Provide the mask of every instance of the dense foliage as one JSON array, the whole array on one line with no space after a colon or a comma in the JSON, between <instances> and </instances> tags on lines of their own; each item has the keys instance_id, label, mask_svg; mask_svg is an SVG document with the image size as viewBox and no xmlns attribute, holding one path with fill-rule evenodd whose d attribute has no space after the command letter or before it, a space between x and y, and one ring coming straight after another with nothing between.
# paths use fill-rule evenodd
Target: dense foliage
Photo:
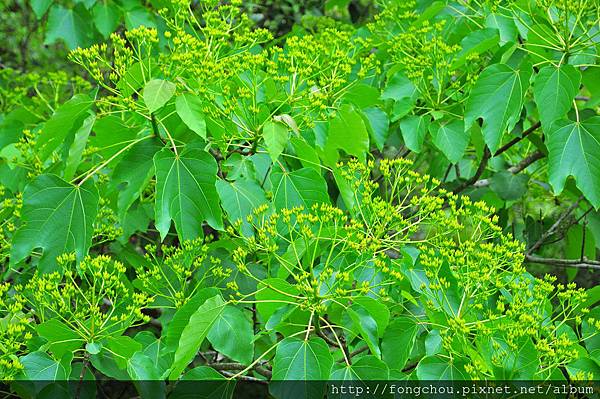
<instances>
[{"instance_id":1,"label":"dense foliage","mask_svg":"<svg viewBox=\"0 0 600 399\"><path fill-rule=\"evenodd\" d=\"M600 242L600 89L599 58L600 6L596 0L331 1L320 3L215 1L39 0L26 3L15 0L0 14L33 12L38 23L15 36L26 38L25 46L1 52L21 55L13 67L0 69L0 264L0 376L22 397L56 397L55 380L150 380L157 383L136 385L141 397L185 396L178 380L223 380L224 396L233 394L229 380L265 383L276 398L322 396L322 384L291 386L276 383L285 380L600 380L600 292L595 285L596 249ZM70 48L66 70L49 72L48 60L61 55L39 48L42 42ZM69 393L79 398L95 394L76 384Z\"/></svg>"}]
</instances>

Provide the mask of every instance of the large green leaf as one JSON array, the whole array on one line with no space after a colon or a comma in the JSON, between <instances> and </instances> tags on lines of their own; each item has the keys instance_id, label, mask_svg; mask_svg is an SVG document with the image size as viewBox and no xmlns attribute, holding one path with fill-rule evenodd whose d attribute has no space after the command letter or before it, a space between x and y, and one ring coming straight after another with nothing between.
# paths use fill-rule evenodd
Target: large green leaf
<instances>
[{"instance_id":1,"label":"large green leaf","mask_svg":"<svg viewBox=\"0 0 600 399\"><path fill-rule=\"evenodd\" d=\"M465 114L465 129L470 129L479 117L483 120L482 130L485 142L493 153L499 148L504 132L512 130L519 119L524 96L529 86L529 81L531 74L531 66L526 66L519 70L515 70L504 64L495 64L486 68L479 77L468 99Z\"/></svg>"},{"instance_id":2,"label":"large green leaf","mask_svg":"<svg viewBox=\"0 0 600 399\"><path fill-rule=\"evenodd\" d=\"M182 306L177 310L172 318L169 322L167 329L166 334L162 333L165 338L165 344L174 350L178 344L182 333L185 328L189 323L190 318L203 303L208 299L217 295L219 291L215 288L211 287L212 288L205 288L201 289Z\"/></svg>"},{"instance_id":3,"label":"large green leaf","mask_svg":"<svg viewBox=\"0 0 600 399\"><path fill-rule=\"evenodd\" d=\"M61 358L64 355L82 347L84 343L84 339L78 333L56 318L47 321L37 326L36 330L40 337L45 338L48 342L48 350L54 354L57 358Z\"/></svg>"},{"instance_id":4,"label":"large green leaf","mask_svg":"<svg viewBox=\"0 0 600 399\"><path fill-rule=\"evenodd\" d=\"M363 120L357 111L350 105L346 104L339 109L335 117L330 121L328 135L325 150L329 162L335 163L339 158L338 150L342 148L348 155L352 155L363 161L366 159L366 154L369 149L369 134Z\"/></svg>"},{"instance_id":5,"label":"large green leaf","mask_svg":"<svg viewBox=\"0 0 600 399\"><path fill-rule=\"evenodd\" d=\"M600 206L600 117L594 117L582 122L575 122L567 120L560 120L554 123L547 133L547 146L549 153L549 181L557 195L562 192L567 177L573 176L577 186L587 198L596 208Z\"/></svg>"},{"instance_id":6,"label":"large green leaf","mask_svg":"<svg viewBox=\"0 0 600 399\"><path fill-rule=\"evenodd\" d=\"M553 122L564 117L574 104L572 102L579 91L579 87L581 79L581 74L576 68L571 65L562 65L559 67L551 66L547 66L541 69L535 78L534 87L534 95L542 124L545 128L549 128Z\"/></svg>"},{"instance_id":7,"label":"large green leaf","mask_svg":"<svg viewBox=\"0 0 600 399\"><path fill-rule=\"evenodd\" d=\"M176 350L173 364L171 368L170 378L175 379L179 377L182 372L195 357L200 347L210 330L225 308L225 303L219 294L206 300L192 315L182 333Z\"/></svg>"},{"instance_id":8,"label":"large green leaf","mask_svg":"<svg viewBox=\"0 0 600 399\"><path fill-rule=\"evenodd\" d=\"M154 156L154 161L156 173L156 201L155 205L156 225L162 239L166 237L173 219L179 237L184 240L193 239L201 235L202 221L207 221L209 225L216 229L222 229L222 216L219 204L219 199L215 185L216 181L217 165L215 159L208 153L198 149L190 148L177 155L169 149L165 148Z\"/></svg>"},{"instance_id":9,"label":"large green leaf","mask_svg":"<svg viewBox=\"0 0 600 399\"><path fill-rule=\"evenodd\" d=\"M414 346L418 328L416 321L412 318L405 316L398 316L392 321L387 328L383 337L381 345L383 359L391 369L402 370L408 360Z\"/></svg>"},{"instance_id":10,"label":"large green leaf","mask_svg":"<svg viewBox=\"0 0 600 399\"><path fill-rule=\"evenodd\" d=\"M272 384L269 391L277 398L312 398L323 397L322 386L314 382L329 380L333 363L333 358L326 343L320 338L312 338L308 341L290 337L284 339L278 344L273 364ZM275 381L291 381L312 381L308 384L288 383L279 383Z\"/></svg>"},{"instance_id":11,"label":"large green leaf","mask_svg":"<svg viewBox=\"0 0 600 399\"><path fill-rule=\"evenodd\" d=\"M378 324L374 317L371 315L367 309L357 304L354 304L345 310L351 321L350 325L352 333L358 333L363 338L370 350L377 358L381 358L381 351L379 347L378 328Z\"/></svg>"},{"instance_id":12,"label":"large green leaf","mask_svg":"<svg viewBox=\"0 0 600 399\"><path fill-rule=\"evenodd\" d=\"M31 381L54 381L65 380L69 377L70 370L67 370L61 362L55 360L44 352L38 351L29 353L25 356L20 358L20 362L24 367L24 375Z\"/></svg>"},{"instance_id":13,"label":"large green leaf","mask_svg":"<svg viewBox=\"0 0 600 399\"><path fill-rule=\"evenodd\" d=\"M109 0L96 2L96 3L92 10L94 23L98 31L102 34L105 39L109 37L111 33L115 32L119 24L121 15L118 7Z\"/></svg>"},{"instance_id":14,"label":"large green leaf","mask_svg":"<svg viewBox=\"0 0 600 399\"><path fill-rule=\"evenodd\" d=\"M231 222L239 220L243 223L247 223L245 219L248 215L252 214L253 209L268 202L264 191L259 184L252 180L248 179L241 179L231 183L223 180L218 180L216 185L221 201L222 205L226 212Z\"/></svg>"},{"instance_id":15,"label":"large green leaf","mask_svg":"<svg viewBox=\"0 0 600 399\"><path fill-rule=\"evenodd\" d=\"M312 168L304 168L291 172L279 170L273 171L270 177L273 189L274 204L279 209L299 206L303 206L308 210L313 204L322 203L329 203L329 197L327 191L327 184L321 175Z\"/></svg>"},{"instance_id":16,"label":"large green leaf","mask_svg":"<svg viewBox=\"0 0 600 399\"><path fill-rule=\"evenodd\" d=\"M437 356L427 356L421 359L416 369L417 377L421 380L428 380L432 381L445 380L465 380L465 374L462 369L461 365L453 363L450 359L443 359Z\"/></svg>"},{"instance_id":17,"label":"large green leaf","mask_svg":"<svg viewBox=\"0 0 600 399\"><path fill-rule=\"evenodd\" d=\"M93 225L97 212L99 199L98 192L90 179L80 186L74 186L54 175L40 175L24 189L22 216L23 225L19 229L13 239L11 250L11 264L17 264L37 248L41 248L43 253L39 260L39 269L43 272L50 272L56 270L56 257L64 253L75 252L77 260L81 260L86 255L92 239Z\"/></svg>"},{"instance_id":18,"label":"large green leaf","mask_svg":"<svg viewBox=\"0 0 600 399\"><path fill-rule=\"evenodd\" d=\"M52 44L59 40L63 40L69 49L72 50L78 47L89 47L92 43L93 36L89 24L90 16L86 9L81 5L71 8L62 7L61 5L56 4L51 7L46 25L46 35L44 44Z\"/></svg>"},{"instance_id":19,"label":"large green leaf","mask_svg":"<svg viewBox=\"0 0 600 399\"><path fill-rule=\"evenodd\" d=\"M382 381L389 379L389 370L387 365L375 356L369 355L358 358L350 365L344 365L334 370L331 375L331 380L340 381L371 381L375 380Z\"/></svg>"},{"instance_id":20,"label":"large green leaf","mask_svg":"<svg viewBox=\"0 0 600 399\"><path fill-rule=\"evenodd\" d=\"M175 92L177 86L173 83L165 80L157 79L153 79L146 83L143 90L143 99L149 111L153 113L161 108L171 99Z\"/></svg>"},{"instance_id":21,"label":"large green leaf","mask_svg":"<svg viewBox=\"0 0 600 399\"><path fill-rule=\"evenodd\" d=\"M214 349L228 357L243 364L248 364L252 362L254 348L253 339L254 336L252 322L240 309L232 305L227 305L219 315L209 332L207 337Z\"/></svg>"},{"instance_id":22,"label":"large green leaf","mask_svg":"<svg viewBox=\"0 0 600 399\"><path fill-rule=\"evenodd\" d=\"M182 94L176 98L175 103L177 112L179 116L188 127L202 138L206 138L207 134L205 117L202 111L202 102L199 97L189 94Z\"/></svg>"}]
</instances>

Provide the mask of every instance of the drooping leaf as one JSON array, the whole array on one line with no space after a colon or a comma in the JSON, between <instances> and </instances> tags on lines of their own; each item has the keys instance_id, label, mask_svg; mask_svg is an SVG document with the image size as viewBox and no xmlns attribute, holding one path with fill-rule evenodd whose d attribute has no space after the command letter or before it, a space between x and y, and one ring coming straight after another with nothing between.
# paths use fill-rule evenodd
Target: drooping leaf
<instances>
[{"instance_id":1,"label":"drooping leaf","mask_svg":"<svg viewBox=\"0 0 600 399\"><path fill-rule=\"evenodd\" d=\"M330 121L327 141L324 149L329 162L336 163L339 157L338 150L344 150L348 155L352 155L363 161L366 159L366 154L369 149L369 135L364 122L358 113L353 109L351 105L345 104L337 112L335 117Z\"/></svg>"},{"instance_id":2,"label":"drooping leaf","mask_svg":"<svg viewBox=\"0 0 600 399\"><path fill-rule=\"evenodd\" d=\"M267 121L263 127L263 137L268 152L273 162L275 162L283 151L288 141L288 129L283 123L279 122L275 122Z\"/></svg>"},{"instance_id":3,"label":"drooping leaf","mask_svg":"<svg viewBox=\"0 0 600 399\"><path fill-rule=\"evenodd\" d=\"M207 338L215 350L234 360L246 365L252 362L254 349L253 338L254 334L251 320L245 316L241 310L232 305L227 305L220 314L209 331Z\"/></svg>"},{"instance_id":4,"label":"drooping leaf","mask_svg":"<svg viewBox=\"0 0 600 399\"><path fill-rule=\"evenodd\" d=\"M377 322L369 312L364 307L353 304L353 305L346 309L346 313L349 317L352 323L349 325L351 326L350 330L359 334L363 338L370 350L377 358L381 358L381 351L379 345L378 330L378 326Z\"/></svg>"},{"instance_id":5,"label":"drooping leaf","mask_svg":"<svg viewBox=\"0 0 600 399\"><path fill-rule=\"evenodd\" d=\"M574 66L565 64L559 67L547 66L541 69L535 78L534 87L534 96L540 115L540 119L544 128L550 128L551 124L558 119L564 118L573 105L572 101L579 91L579 87L581 79L581 74Z\"/></svg>"},{"instance_id":6,"label":"drooping leaf","mask_svg":"<svg viewBox=\"0 0 600 399\"><path fill-rule=\"evenodd\" d=\"M179 116L188 127L202 138L206 138L207 134L206 123L204 115L202 112L202 103L199 97L187 93L179 96L175 99L176 110Z\"/></svg>"},{"instance_id":7,"label":"drooping leaf","mask_svg":"<svg viewBox=\"0 0 600 399\"><path fill-rule=\"evenodd\" d=\"M598 208L600 204L600 117L594 117L582 122L575 122L567 120L556 121L547 132L547 139L549 174L549 181L557 195L561 193L564 187L567 177L573 176L577 186L594 207Z\"/></svg>"},{"instance_id":8,"label":"drooping leaf","mask_svg":"<svg viewBox=\"0 0 600 399\"><path fill-rule=\"evenodd\" d=\"M43 272L50 272L56 270L56 257L62 254L74 252L78 260L82 260L91 244L93 225L97 213L99 198L98 193L93 183L89 179L82 186L74 186L54 175L40 175L26 187L23 195L22 224L14 237L11 248L11 264L17 264L37 248L41 248L43 253L39 260L39 269Z\"/></svg>"},{"instance_id":9,"label":"drooping leaf","mask_svg":"<svg viewBox=\"0 0 600 399\"><path fill-rule=\"evenodd\" d=\"M96 115L89 115L83 122L80 128L75 133L73 143L71 144L65 166L64 177L67 181L73 178L81 161L84 151L88 141L88 138L96 119Z\"/></svg>"},{"instance_id":10,"label":"drooping leaf","mask_svg":"<svg viewBox=\"0 0 600 399\"><path fill-rule=\"evenodd\" d=\"M325 181L321 175L311 168L303 168L292 172L288 172L280 170L274 170L270 176L275 206L279 209L299 206L303 206L308 210L313 204L322 203L329 203L329 197L327 193L327 186Z\"/></svg>"},{"instance_id":11,"label":"drooping leaf","mask_svg":"<svg viewBox=\"0 0 600 399\"><path fill-rule=\"evenodd\" d=\"M118 191L118 198L117 205L120 218L122 219L135 200L139 197L151 178L154 174L154 166L153 157L163 146L161 142L155 138L146 138L132 146L114 168L112 176L112 184Z\"/></svg>"},{"instance_id":12,"label":"drooping leaf","mask_svg":"<svg viewBox=\"0 0 600 399\"><path fill-rule=\"evenodd\" d=\"M433 138L433 142L438 149L446 156L451 163L457 163L463 156L469 141L470 137L469 131L465 131L463 121L459 120L453 120L447 123L439 122L435 122L429 125L429 130Z\"/></svg>"},{"instance_id":13,"label":"drooping leaf","mask_svg":"<svg viewBox=\"0 0 600 399\"><path fill-rule=\"evenodd\" d=\"M403 140L407 148L417 153L421 152L425 137L429 127L429 118L425 116L412 115L404 118L400 121L400 128Z\"/></svg>"},{"instance_id":14,"label":"drooping leaf","mask_svg":"<svg viewBox=\"0 0 600 399\"><path fill-rule=\"evenodd\" d=\"M461 368L448 359L437 357L439 356L427 356L422 359L419 362L416 369L417 377L421 380L439 381L440 380L463 380L467 378Z\"/></svg>"},{"instance_id":15,"label":"drooping leaf","mask_svg":"<svg viewBox=\"0 0 600 399\"><path fill-rule=\"evenodd\" d=\"M531 66L526 66L519 70L515 70L506 64L495 64L486 68L479 77L468 99L465 112L465 129L470 129L479 117L483 119L482 130L485 142L491 151L495 152L499 147L505 132L512 130L519 118L523 104L523 98L529 86L529 81L531 74Z\"/></svg>"},{"instance_id":16,"label":"drooping leaf","mask_svg":"<svg viewBox=\"0 0 600 399\"><path fill-rule=\"evenodd\" d=\"M146 83L143 90L143 99L149 111L153 113L161 108L171 99L175 92L176 86L174 83L160 79L153 79Z\"/></svg>"},{"instance_id":17,"label":"drooping leaf","mask_svg":"<svg viewBox=\"0 0 600 399\"><path fill-rule=\"evenodd\" d=\"M411 353L415 343L418 327L414 319L406 316L400 316L393 319L384 333L381 345L383 359L390 368L399 370L403 369Z\"/></svg>"},{"instance_id":18,"label":"drooping leaf","mask_svg":"<svg viewBox=\"0 0 600 399\"><path fill-rule=\"evenodd\" d=\"M170 379L178 378L182 372L193 359L208 333L223 311L226 304L219 294L206 300L192 315L182 333L176 350L173 364L171 368Z\"/></svg>"},{"instance_id":19,"label":"drooping leaf","mask_svg":"<svg viewBox=\"0 0 600 399\"><path fill-rule=\"evenodd\" d=\"M215 185L216 181L217 165L215 159L207 152L194 148L190 148L177 155L169 149L165 148L154 156L154 162L156 173L156 200L155 204L156 226L160 233L163 240L166 236L173 220L179 236L184 240L193 239L201 235L202 222L205 221L215 229L222 229L222 217L218 195Z\"/></svg>"},{"instance_id":20,"label":"drooping leaf","mask_svg":"<svg viewBox=\"0 0 600 399\"><path fill-rule=\"evenodd\" d=\"M377 107L371 107L363 110L362 111L365 117L365 123L372 139L375 144L380 151L382 151L389 134L389 120L387 115L384 111Z\"/></svg>"},{"instance_id":21,"label":"drooping leaf","mask_svg":"<svg viewBox=\"0 0 600 399\"><path fill-rule=\"evenodd\" d=\"M178 344L182 333L185 328L189 323L190 318L203 303L208 299L218 294L218 289L210 287L212 288L205 288L201 289L181 307L179 308L170 321L167 328L166 334L162 334L165 339L165 345L166 345L174 350Z\"/></svg>"},{"instance_id":22,"label":"drooping leaf","mask_svg":"<svg viewBox=\"0 0 600 399\"><path fill-rule=\"evenodd\" d=\"M51 117L44 125L42 131L37 140L36 145L41 159L44 160L64 142L70 132L74 129L79 129L87 115L87 114L93 103L93 99L84 94L77 94L58 108Z\"/></svg>"}]
</instances>

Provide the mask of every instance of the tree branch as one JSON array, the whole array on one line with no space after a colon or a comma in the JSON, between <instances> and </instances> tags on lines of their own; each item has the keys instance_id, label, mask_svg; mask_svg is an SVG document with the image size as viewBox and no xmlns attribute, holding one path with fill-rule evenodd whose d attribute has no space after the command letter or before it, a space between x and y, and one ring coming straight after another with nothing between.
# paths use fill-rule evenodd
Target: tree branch
<instances>
[{"instance_id":1,"label":"tree branch","mask_svg":"<svg viewBox=\"0 0 600 399\"><path fill-rule=\"evenodd\" d=\"M537 242L532 245L526 252L526 256L530 255L543 245L545 240L555 232L559 228L562 223L579 205L579 204L584 197L582 195L562 214L560 216L552 226L545 232L542 235Z\"/></svg>"},{"instance_id":2,"label":"tree branch","mask_svg":"<svg viewBox=\"0 0 600 399\"><path fill-rule=\"evenodd\" d=\"M491 157L491 153L487 146L486 146L481 160L477 170L473 176L461 184L452 191L457 194L477 182L485 170L489 160Z\"/></svg>"},{"instance_id":3,"label":"tree branch","mask_svg":"<svg viewBox=\"0 0 600 399\"><path fill-rule=\"evenodd\" d=\"M589 269L600 270L600 261L591 260L584 256L582 259L569 259L549 258L545 258L532 255L526 255L525 260L529 263L536 263L562 267L572 267L576 268Z\"/></svg>"},{"instance_id":4,"label":"tree branch","mask_svg":"<svg viewBox=\"0 0 600 399\"><path fill-rule=\"evenodd\" d=\"M499 149L495 152L494 157L499 155L506 151L519 142L525 138L540 127L541 127L541 122L538 121L533 125L529 128L524 131L520 137L517 137L513 139Z\"/></svg>"},{"instance_id":5,"label":"tree branch","mask_svg":"<svg viewBox=\"0 0 600 399\"><path fill-rule=\"evenodd\" d=\"M510 173L515 174L519 173L538 160L545 157L545 154L540 151L536 151L525 158L517 164L507 169ZM490 179L482 179L473 183L473 187L478 188L487 187L490 183Z\"/></svg>"},{"instance_id":6,"label":"tree branch","mask_svg":"<svg viewBox=\"0 0 600 399\"><path fill-rule=\"evenodd\" d=\"M209 363L206 365L218 371L233 370L244 370L248 367L239 363ZM267 378L272 378L272 372L256 364L252 369L261 375Z\"/></svg>"}]
</instances>

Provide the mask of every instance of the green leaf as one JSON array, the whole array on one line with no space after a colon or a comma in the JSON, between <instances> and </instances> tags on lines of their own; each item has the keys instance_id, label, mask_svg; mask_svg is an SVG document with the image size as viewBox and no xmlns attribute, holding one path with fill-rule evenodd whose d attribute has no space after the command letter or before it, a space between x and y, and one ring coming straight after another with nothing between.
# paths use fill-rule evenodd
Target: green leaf
<instances>
[{"instance_id":1,"label":"green leaf","mask_svg":"<svg viewBox=\"0 0 600 399\"><path fill-rule=\"evenodd\" d=\"M263 130L263 137L268 152L273 162L275 162L283 151L288 141L288 130L284 123L267 121L264 125Z\"/></svg>"},{"instance_id":2,"label":"green leaf","mask_svg":"<svg viewBox=\"0 0 600 399\"><path fill-rule=\"evenodd\" d=\"M497 29L491 29L487 28L472 32L461 40L460 46L462 49L456 56L451 66L451 69L457 69L465 65L471 54L481 54L498 44L500 39Z\"/></svg>"},{"instance_id":3,"label":"green leaf","mask_svg":"<svg viewBox=\"0 0 600 399\"><path fill-rule=\"evenodd\" d=\"M527 191L527 186L529 179L528 175L518 174L514 174L508 171L503 171L493 175L490 179L490 188L501 198L506 201L513 201L522 197Z\"/></svg>"},{"instance_id":4,"label":"green leaf","mask_svg":"<svg viewBox=\"0 0 600 399\"><path fill-rule=\"evenodd\" d=\"M364 307L354 304L345 310L353 324L352 325L351 331L356 332L363 338L370 350L377 358L381 358L381 351L379 347L378 330L378 323Z\"/></svg>"},{"instance_id":5,"label":"green leaf","mask_svg":"<svg viewBox=\"0 0 600 399\"><path fill-rule=\"evenodd\" d=\"M534 96L540 116L540 119L545 129L550 128L552 123L558 119L564 118L573 105L573 100L579 91L579 87L581 80L581 74L576 68L571 65L564 64L559 67L547 66L541 69L535 78L534 87Z\"/></svg>"},{"instance_id":6,"label":"green leaf","mask_svg":"<svg viewBox=\"0 0 600 399\"><path fill-rule=\"evenodd\" d=\"M369 355L358 358L350 365L345 365L332 372L331 376L331 380L340 381L386 381L389 377L389 370L387 365L375 356Z\"/></svg>"},{"instance_id":7,"label":"green leaf","mask_svg":"<svg viewBox=\"0 0 600 399\"><path fill-rule=\"evenodd\" d=\"M425 356L419 363L416 369L416 373L419 380L428 380L432 381L447 380L462 380L466 379L465 375L458 366L447 359L443 359L436 356Z\"/></svg>"},{"instance_id":8,"label":"green leaf","mask_svg":"<svg viewBox=\"0 0 600 399\"><path fill-rule=\"evenodd\" d=\"M504 133L511 130L519 120L524 96L529 86L529 81L532 69L528 66L520 70L515 70L504 64L495 64L486 68L481 74L472 90L467 102L465 113L465 129L470 129L479 117L483 119L482 129L485 142L493 154L499 147Z\"/></svg>"},{"instance_id":9,"label":"green leaf","mask_svg":"<svg viewBox=\"0 0 600 399\"><path fill-rule=\"evenodd\" d=\"M391 76L386 85L381 96L382 99L391 99L397 101L414 98L417 90L413 83L400 71L398 71Z\"/></svg>"},{"instance_id":10,"label":"green leaf","mask_svg":"<svg viewBox=\"0 0 600 399\"><path fill-rule=\"evenodd\" d=\"M557 195L561 194L568 176L573 176L577 186L594 207L598 208L600 204L600 117L594 117L582 122L576 122L565 120L556 121L547 132L547 139L549 174L549 181Z\"/></svg>"},{"instance_id":11,"label":"green leaf","mask_svg":"<svg viewBox=\"0 0 600 399\"><path fill-rule=\"evenodd\" d=\"M303 206L308 210L313 204L324 203L329 203L329 197L327 191L327 184L321 175L312 168L303 168L292 172L288 172L280 170L274 170L271 174L270 179L273 189L274 204L279 209L299 206Z\"/></svg>"},{"instance_id":12,"label":"green leaf","mask_svg":"<svg viewBox=\"0 0 600 399\"><path fill-rule=\"evenodd\" d=\"M390 368L398 370L402 370L410 356L415 343L418 327L414 319L406 316L398 316L391 322L384 333L381 345L383 359Z\"/></svg>"},{"instance_id":13,"label":"green leaf","mask_svg":"<svg viewBox=\"0 0 600 399\"><path fill-rule=\"evenodd\" d=\"M383 150L384 145L387 140L389 133L389 120L387 114L379 108L375 107L371 107L363 110L362 112L364 115L367 128L373 141L379 150Z\"/></svg>"},{"instance_id":14,"label":"green leaf","mask_svg":"<svg viewBox=\"0 0 600 399\"><path fill-rule=\"evenodd\" d=\"M37 326L36 330L39 335L47 340L49 345L48 350L53 353L59 359L67 353L70 353L83 346L84 340L78 333L57 319L56 319L51 319Z\"/></svg>"},{"instance_id":15,"label":"green leaf","mask_svg":"<svg viewBox=\"0 0 600 399\"><path fill-rule=\"evenodd\" d=\"M276 352L273 365L273 380L324 380L329 378L333 360L327 345L321 338L315 337L308 340L304 340L288 337L281 341L277 346Z\"/></svg>"},{"instance_id":16,"label":"green leaf","mask_svg":"<svg viewBox=\"0 0 600 399\"><path fill-rule=\"evenodd\" d=\"M241 179L231 183L220 179L216 183L217 190L219 194L223 208L224 208L231 222L241 220L243 224L247 224L246 217L251 214L254 209L263 204L268 203L264 190L255 181L247 179Z\"/></svg>"},{"instance_id":17,"label":"green leaf","mask_svg":"<svg viewBox=\"0 0 600 399\"><path fill-rule=\"evenodd\" d=\"M127 371L137 390L143 399L162 399L166 397L165 388L165 383L159 374L153 361L147 355L140 351L134 353L131 357L127 359Z\"/></svg>"},{"instance_id":18,"label":"green leaf","mask_svg":"<svg viewBox=\"0 0 600 399\"><path fill-rule=\"evenodd\" d=\"M403 140L407 148L415 152L420 153L424 142L425 136L429 127L430 122L428 117L413 115L403 118L400 122L400 128Z\"/></svg>"},{"instance_id":19,"label":"green leaf","mask_svg":"<svg viewBox=\"0 0 600 399\"><path fill-rule=\"evenodd\" d=\"M64 143L70 132L75 129L79 129L87 115L93 103L93 99L84 94L77 94L58 108L49 120L45 123L36 143L36 147L42 160L46 160L51 153Z\"/></svg>"},{"instance_id":20,"label":"green leaf","mask_svg":"<svg viewBox=\"0 0 600 399\"><path fill-rule=\"evenodd\" d=\"M69 9L63 7L60 5L56 4L51 7L46 25L46 34L44 44L47 45L55 43L59 40L64 41L70 51L79 47L86 48L92 44L92 31L89 26L90 16L86 9L80 5Z\"/></svg>"},{"instance_id":21,"label":"green leaf","mask_svg":"<svg viewBox=\"0 0 600 399\"><path fill-rule=\"evenodd\" d=\"M304 168L312 168L320 174L321 172L321 163L318 154L314 148L303 140L295 137L292 137L290 141L294 149L296 157L298 158Z\"/></svg>"},{"instance_id":22,"label":"green leaf","mask_svg":"<svg viewBox=\"0 0 600 399\"><path fill-rule=\"evenodd\" d=\"M195 357L201 345L211 328L225 308L225 303L219 294L206 300L192 315L182 333L176 350L173 364L171 368L170 379L175 379L179 377L182 372Z\"/></svg>"},{"instance_id":23,"label":"green leaf","mask_svg":"<svg viewBox=\"0 0 600 399\"><path fill-rule=\"evenodd\" d=\"M155 204L156 226L164 241L173 220L180 239L185 240L194 239L201 235L202 221L207 221L209 225L218 230L222 229L222 216L219 204L219 199L215 185L216 181L217 165L215 159L207 152L193 148L187 149L178 155L174 154L170 149L165 148L154 156L154 162L156 173L156 200Z\"/></svg>"},{"instance_id":24,"label":"green leaf","mask_svg":"<svg viewBox=\"0 0 600 399\"><path fill-rule=\"evenodd\" d=\"M207 338L215 350L234 360L246 365L252 362L254 351L254 347L253 340L254 336L252 322L241 310L232 305L227 305L220 314L209 331Z\"/></svg>"},{"instance_id":25,"label":"green leaf","mask_svg":"<svg viewBox=\"0 0 600 399\"><path fill-rule=\"evenodd\" d=\"M62 363L53 359L46 353L40 351L30 352L27 356L20 357L20 361L24 368L24 373L28 380L33 381L53 381L66 380L71 370L66 370Z\"/></svg>"},{"instance_id":26,"label":"green leaf","mask_svg":"<svg viewBox=\"0 0 600 399\"><path fill-rule=\"evenodd\" d=\"M155 154L163 148L162 143L156 138L146 138L132 146L125 154L113 170L111 183L118 191L118 198L117 205L119 216L122 220L126 213L134 202L141 194L154 174L154 165L153 158Z\"/></svg>"},{"instance_id":27,"label":"green leaf","mask_svg":"<svg viewBox=\"0 0 600 399\"><path fill-rule=\"evenodd\" d=\"M105 39L109 37L111 33L115 32L120 22L120 12L117 6L109 1L98 1L92 10L93 18L95 26Z\"/></svg>"},{"instance_id":28,"label":"green leaf","mask_svg":"<svg viewBox=\"0 0 600 399\"><path fill-rule=\"evenodd\" d=\"M260 282L258 288L256 295L256 299L260 302L257 303L257 310L260 316L266 321L279 309L285 306L287 302L295 302L294 296L300 295L297 288L281 278L270 278Z\"/></svg>"},{"instance_id":29,"label":"green leaf","mask_svg":"<svg viewBox=\"0 0 600 399\"><path fill-rule=\"evenodd\" d=\"M165 338L165 344L169 347L175 349L180 339L182 332L189 323L189 319L202 304L208 299L218 294L219 292L216 288L210 287L212 288L205 288L201 289L181 307L176 312L168 324L166 335L162 334Z\"/></svg>"},{"instance_id":30,"label":"green leaf","mask_svg":"<svg viewBox=\"0 0 600 399\"><path fill-rule=\"evenodd\" d=\"M202 102L199 97L186 93L177 97L175 103L177 112L179 116L188 127L202 138L206 139L207 133L205 117L202 111Z\"/></svg>"},{"instance_id":31,"label":"green leaf","mask_svg":"<svg viewBox=\"0 0 600 399\"><path fill-rule=\"evenodd\" d=\"M75 133L74 140L69 149L68 155L65 166L64 177L67 181L73 178L81 161L83 153L88 142L88 138L96 119L96 115L90 115L84 120L82 125Z\"/></svg>"},{"instance_id":32,"label":"green leaf","mask_svg":"<svg viewBox=\"0 0 600 399\"><path fill-rule=\"evenodd\" d=\"M161 108L171 99L175 92L177 86L173 83L165 80L157 79L153 79L146 83L143 90L143 99L149 111L153 113Z\"/></svg>"},{"instance_id":33,"label":"green leaf","mask_svg":"<svg viewBox=\"0 0 600 399\"><path fill-rule=\"evenodd\" d=\"M30 3L31 7L35 14L38 19L40 19L43 17L54 0L31 0Z\"/></svg>"},{"instance_id":34,"label":"green leaf","mask_svg":"<svg viewBox=\"0 0 600 399\"><path fill-rule=\"evenodd\" d=\"M458 162L463 156L469 141L470 137L469 131L465 131L463 121L459 120L453 120L447 123L435 122L429 126L429 130L432 136L434 145L445 155L450 162L454 164Z\"/></svg>"},{"instance_id":35,"label":"green leaf","mask_svg":"<svg viewBox=\"0 0 600 399\"><path fill-rule=\"evenodd\" d=\"M341 107L337 112L335 117L330 121L327 141L324 149L329 162L335 163L339 158L337 150L341 149L345 151L348 155L352 155L363 161L366 159L366 154L369 149L369 134L363 120L357 111L355 111L351 105L347 104Z\"/></svg>"},{"instance_id":36,"label":"green leaf","mask_svg":"<svg viewBox=\"0 0 600 399\"><path fill-rule=\"evenodd\" d=\"M90 179L80 186L74 186L53 175L40 175L25 188L23 196L22 225L14 236L11 249L11 264L17 264L37 248L41 248L43 253L39 260L38 266L41 272L50 272L56 270L56 257L62 254L74 252L78 261L82 260L91 244L94 223L98 207L99 198L98 193Z\"/></svg>"}]
</instances>

